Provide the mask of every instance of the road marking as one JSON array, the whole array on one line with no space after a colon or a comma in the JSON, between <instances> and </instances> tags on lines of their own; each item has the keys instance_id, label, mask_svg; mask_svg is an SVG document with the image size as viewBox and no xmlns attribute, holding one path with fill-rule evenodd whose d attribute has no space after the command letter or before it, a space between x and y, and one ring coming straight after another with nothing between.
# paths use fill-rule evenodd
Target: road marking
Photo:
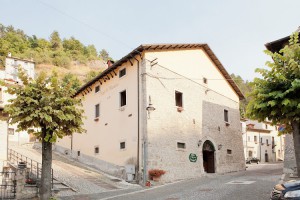
<instances>
[{"instance_id":1,"label":"road marking","mask_svg":"<svg viewBox=\"0 0 300 200\"><path fill-rule=\"evenodd\" d=\"M225 184L239 184L246 185L251 184L257 181L232 181Z\"/></svg>"}]
</instances>

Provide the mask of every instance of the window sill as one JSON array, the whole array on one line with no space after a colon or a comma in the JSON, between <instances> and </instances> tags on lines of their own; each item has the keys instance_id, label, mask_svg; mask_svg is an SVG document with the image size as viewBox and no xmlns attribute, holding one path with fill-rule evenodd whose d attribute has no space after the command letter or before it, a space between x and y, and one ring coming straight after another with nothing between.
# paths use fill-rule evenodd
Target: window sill
<instances>
[{"instance_id":1,"label":"window sill","mask_svg":"<svg viewBox=\"0 0 300 200\"><path fill-rule=\"evenodd\" d=\"M126 107L126 105L123 106L119 108L120 111L124 111Z\"/></svg>"},{"instance_id":2,"label":"window sill","mask_svg":"<svg viewBox=\"0 0 300 200\"><path fill-rule=\"evenodd\" d=\"M228 126L230 126L230 123L225 121L225 125Z\"/></svg>"},{"instance_id":3,"label":"window sill","mask_svg":"<svg viewBox=\"0 0 300 200\"><path fill-rule=\"evenodd\" d=\"M95 117L97 118L94 118L94 121L99 121L99 117Z\"/></svg>"},{"instance_id":4,"label":"window sill","mask_svg":"<svg viewBox=\"0 0 300 200\"><path fill-rule=\"evenodd\" d=\"M177 111L180 112L184 111L183 107L177 107Z\"/></svg>"}]
</instances>

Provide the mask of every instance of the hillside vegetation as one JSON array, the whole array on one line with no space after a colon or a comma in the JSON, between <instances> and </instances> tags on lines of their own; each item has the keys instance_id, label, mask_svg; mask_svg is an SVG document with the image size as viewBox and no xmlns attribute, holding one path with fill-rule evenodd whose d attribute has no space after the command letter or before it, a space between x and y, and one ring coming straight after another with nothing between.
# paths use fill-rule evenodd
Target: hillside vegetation
<instances>
[{"instance_id":1,"label":"hillside vegetation","mask_svg":"<svg viewBox=\"0 0 300 200\"><path fill-rule=\"evenodd\" d=\"M4 68L5 58L9 52L15 57L26 59L33 59L36 63L36 69L37 73L43 70L51 72L54 67L60 75L73 74L81 81L86 81L96 74L97 74L105 68L107 59L111 59L108 53L104 48L99 53L94 45L84 45L74 37L61 39L59 34L56 30L49 36L49 40L43 38L39 38L35 35L29 36L25 34L23 30L16 29L12 26L5 27L4 25L0 24L0 66Z\"/></svg>"}]
</instances>

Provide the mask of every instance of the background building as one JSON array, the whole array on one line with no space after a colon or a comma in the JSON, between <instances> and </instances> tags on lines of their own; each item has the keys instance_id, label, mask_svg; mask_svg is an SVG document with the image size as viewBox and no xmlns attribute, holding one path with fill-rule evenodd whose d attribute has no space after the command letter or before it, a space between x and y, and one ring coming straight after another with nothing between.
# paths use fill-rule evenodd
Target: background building
<instances>
[{"instance_id":1,"label":"background building","mask_svg":"<svg viewBox=\"0 0 300 200\"><path fill-rule=\"evenodd\" d=\"M244 152L246 159L257 158L262 162L267 162L284 161L284 151L285 135L278 136L278 127L273 125L269 122L261 122L250 120L243 119L241 123L242 123L243 136Z\"/></svg>"}]
</instances>

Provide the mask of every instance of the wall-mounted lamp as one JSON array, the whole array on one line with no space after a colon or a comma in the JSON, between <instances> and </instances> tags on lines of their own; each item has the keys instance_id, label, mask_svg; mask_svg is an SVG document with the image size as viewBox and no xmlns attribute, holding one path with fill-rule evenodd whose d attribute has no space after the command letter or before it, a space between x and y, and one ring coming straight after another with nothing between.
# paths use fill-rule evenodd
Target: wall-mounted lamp
<instances>
[{"instance_id":1,"label":"wall-mounted lamp","mask_svg":"<svg viewBox=\"0 0 300 200\"><path fill-rule=\"evenodd\" d=\"M202 142L202 140L199 140L197 144L199 148L201 146Z\"/></svg>"},{"instance_id":2,"label":"wall-mounted lamp","mask_svg":"<svg viewBox=\"0 0 300 200\"><path fill-rule=\"evenodd\" d=\"M149 95L149 104L146 108L147 112L148 110L149 119L150 117L150 112L154 111L155 110L155 106L154 108L151 102L151 98Z\"/></svg>"},{"instance_id":3,"label":"wall-mounted lamp","mask_svg":"<svg viewBox=\"0 0 300 200\"><path fill-rule=\"evenodd\" d=\"M218 146L218 150L221 150L223 146L224 145L220 144Z\"/></svg>"}]
</instances>

